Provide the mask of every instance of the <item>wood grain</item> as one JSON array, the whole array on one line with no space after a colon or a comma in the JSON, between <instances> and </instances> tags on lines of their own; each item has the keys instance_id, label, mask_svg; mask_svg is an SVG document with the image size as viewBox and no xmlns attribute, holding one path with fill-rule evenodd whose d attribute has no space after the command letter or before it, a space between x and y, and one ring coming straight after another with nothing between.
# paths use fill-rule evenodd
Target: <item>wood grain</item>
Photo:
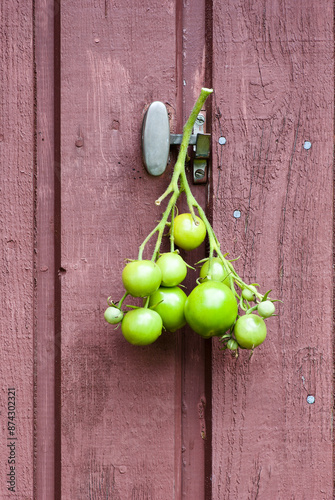
<instances>
[{"instance_id":1,"label":"wood grain","mask_svg":"<svg viewBox=\"0 0 335 500\"><path fill-rule=\"evenodd\" d=\"M61 482L59 475L55 481L59 458L57 451L60 445L56 416L61 412L56 400L56 374L57 358L60 352L60 339L56 333L57 317L59 313L59 303L57 293L58 271L56 267L58 228L58 216L57 197L59 181L59 161L57 157L58 145L57 135L58 127L57 117L60 104L57 88L59 84L59 72L55 63L55 54L59 53L57 31L59 34L59 2L52 0L38 0L35 4L35 57L36 79L36 224L35 244L36 248L36 286L35 385L36 420L35 427L35 499L56 498Z\"/></svg>"},{"instance_id":2,"label":"wood grain","mask_svg":"<svg viewBox=\"0 0 335 500\"><path fill-rule=\"evenodd\" d=\"M170 169L159 179L149 177L142 166L140 140L141 123L146 106L156 99L166 103L171 114L172 130L175 125L176 104L176 21L174 4L120 2L74 1L62 5L62 253L62 491L65 498L134 498L180 498L181 438L180 335L163 335L154 345L142 348L130 345L102 318L110 294L116 301L123 295L121 274L126 258L136 258L140 244L159 218L162 208L156 207L154 201L163 191L171 174Z\"/></svg>"},{"instance_id":3,"label":"wood grain","mask_svg":"<svg viewBox=\"0 0 335 500\"><path fill-rule=\"evenodd\" d=\"M0 186L0 232L1 238L0 253L1 271L0 275L1 303L0 356L1 431L0 450L1 467L0 497L27 500L33 498L33 427L34 420L33 401L33 382L34 264L33 246L34 234L34 128L34 104L32 8L32 2L1 2L0 9L0 58L1 62L0 85L0 163L1 167ZM9 388L15 388L15 415L8 415ZM14 435L9 434L8 422L15 425ZM8 482L10 472L15 473L14 485ZM14 490L7 490L12 486Z\"/></svg>"},{"instance_id":4,"label":"wood grain","mask_svg":"<svg viewBox=\"0 0 335 500\"><path fill-rule=\"evenodd\" d=\"M210 348L210 344L193 332L190 327L185 327L182 346L182 469L182 498L202 500L209 497L208 479L211 473L210 468L210 448L211 442L210 381L206 380L206 373L210 373L209 360L210 364L210 352L205 348ZM206 18L206 4L204 0L183 3L182 16L182 26L183 42L181 54L182 92L183 101L181 130L189 115L202 87L209 87L206 62L212 56L207 53ZM206 208L208 198L209 184L193 185L192 163L188 168L189 180L192 191L198 202ZM184 252L183 256L188 263L193 266L206 256L206 245L204 244L192 252ZM189 273L186 283L188 293L195 287L198 271ZM189 212L184 196L179 206L180 212ZM209 117L205 124L205 131L211 133L211 121ZM210 109L210 97L204 107Z\"/></svg>"},{"instance_id":5,"label":"wood grain","mask_svg":"<svg viewBox=\"0 0 335 500\"><path fill-rule=\"evenodd\" d=\"M263 291L273 288L272 296L284 301L278 307L278 317L268 319L268 337L250 360L247 352L242 352L237 360L219 351L218 342L213 347L213 498L284 499L333 499L331 422L332 416L332 223L333 197L332 191L333 111L333 53L332 2L324 1L316 11L311 2L217 2L214 6L213 84L216 92L213 111L215 115L214 204L214 225L224 250L229 251L232 258L241 256L235 267L245 281L260 283ZM221 147L217 141L220 136L226 137L227 144ZM307 395L315 396L315 404L307 404ZM241 218L235 219L233 210L240 210ZM304 149L305 140L311 142L311 149Z\"/></svg>"}]
</instances>

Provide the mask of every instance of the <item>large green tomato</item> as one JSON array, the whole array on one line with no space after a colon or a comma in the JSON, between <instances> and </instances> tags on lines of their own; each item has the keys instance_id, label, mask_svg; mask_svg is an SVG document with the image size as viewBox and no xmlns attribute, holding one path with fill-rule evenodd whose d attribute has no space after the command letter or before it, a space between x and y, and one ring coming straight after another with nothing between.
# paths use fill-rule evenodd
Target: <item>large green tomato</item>
<instances>
[{"instance_id":1,"label":"large green tomato","mask_svg":"<svg viewBox=\"0 0 335 500\"><path fill-rule=\"evenodd\" d=\"M196 216L196 220L198 224L195 223L190 213L184 213L177 216L174 220L173 227L173 231L174 241L177 246L185 250L192 250L200 246L200 244L204 241L206 234L206 228L204 222L200 218Z\"/></svg>"},{"instance_id":2,"label":"large green tomato","mask_svg":"<svg viewBox=\"0 0 335 500\"><path fill-rule=\"evenodd\" d=\"M187 272L187 267L185 262L181 256L174 252L169 252L161 255L158 259L156 263L161 270L162 274L162 279L161 286L166 287L174 287L181 283L185 279Z\"/></svg>"},{"instance_id":3,"label":"large green tomato","mask_svg":"<svg viewBox=\"0 0 335 500\"><path fill-rule=\"evenodd\" d=\"M203 337L208 338L217 335L222 335L232 326L236 319L238 311L238 306L233 292L224 283L213 281L207 281L195 287L186 301L184 310L186 321L194 331Z\"/></svg>"},{"instance_id":4,"label":"large green tomato","mask_svg":"<svg viewBox=\"0 0 335 500\"><path fill-rule=\"evenodd\" d=\"M127 264L123 270L122 275L122 281L127 292L134 297L144 297L150 295L158 289L161 283L162 274L160 269L155 262L147 260L136 260L138 261L133 261Z\"/></svg>"},{"instance_id":5,"label":"large green tomato","mask_svg":"<svg viewBox=\"0 0 335 500\"><path fill-rule=\"evenodd\" d=\"M177 287L170 287L168 288L160 287L155 293L150 296L149 303L149 307L159 304L153 309L162 317L163 325L168 331L173 332L183 327L186 323L184 312L184 307L187 296L184 291Z\"/></svg>"},{"instance_id":6,"label":"large green tomato","mask_svg":"<svg viewBox=\"0 0 335 500\"><path fill-rule=\"evenodd\" d=\"M230 281L227 272L224 267L220 258L216 257L211 258L213 259L208 259L203 265L200 270L200 278L204 281L208 281L210 280L223 282L225 284L230 288Z\"/></svg>"},{"instance_id":7,"label":"large green tomato","mask_svg":"<svg viewBox=\"0 0 335 500\"><path fill-rule=\"evenodd\" d=\"M121 327L123 335L128 342L134 345L148 345L153 343L162 333L162 320L159 314L151 309L143 308L137 308L126 313L122 322Z\"/></svg>"},{"instance_id":8,"label":"large green tomato","mask_svg":"<svg viewBox=\"0 0 335 500\"><path fill-rule=\"evenodd\" d=\"M234 329L234 333L236 340L241 347L247 349L252 349L261 344L265 340L267 332L266 326L264 320L260 317L254 314L245 314L238 319L235 325Z\"/></svg>"}]
</instances>

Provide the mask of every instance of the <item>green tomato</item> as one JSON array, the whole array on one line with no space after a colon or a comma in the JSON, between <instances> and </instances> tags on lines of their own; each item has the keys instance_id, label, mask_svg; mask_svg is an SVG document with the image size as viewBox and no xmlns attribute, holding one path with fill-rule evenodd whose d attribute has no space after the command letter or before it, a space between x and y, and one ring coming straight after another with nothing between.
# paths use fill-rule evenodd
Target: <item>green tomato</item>
<instances>
[{"instance_id":1,"label":"green tomato","mask_svg":"<svg viewBox=\"0 0 335 500\"><path fill-rule=\"evenodd\" d=\"M147 260L136 260L138 261L133 261L127 264L123 270L122 277L123 284L127 292L134 297L143 297L148 296L155 292L160 287L162 275L160 269L155 262Z\"/></svg>"},{"instance_id":2,"label":"green tomato","mask_svg":"<svg viewBox=\"0 0 335 500\"><path fill-rule=\"evenodd\" d=\"M227 348L230 350L237 350L239 346L238 347L238 343L233 339L229 339L227 343Z\"/></svg>"},{"instance_id":3,"label":"green tomato","mask_svg":"<svg viewBox=\"0 0 335 500\"><path fill-rule=\"evenodd\" d=\"M104 317L107 322L111 324L117 324L121 322L123 318L124 315L122 311L116 307L112 306L111 306L106 309L104 313Z\"/></svg>"},{"instance_id":4,"label":"green tomato","mask_svg":"<svg viewBox=\"0 0 335 500\"><path fill-rule=\"evenodd\" d=\"M268 300L266 300L264 301L259 303L257 309L259 315L265 318L267 318L273 315L275 311L275 307L272 301Z\"/></svg>"},{"instance_id":5,"label":"green tomato","mask_svg":"<svg viewBox=\"0 0 335 500\"><path fill-rule=\"evenodd\" d=\"M151 309L143 308L137 308L126 313L122 322L121 327L123 335L128 342L134 345L148 345L153 343L162 334L162 320L159 314Z\"/></svg>"},{"instance_id":6,"label":"green tomato","mask_svg":"<svg viewBox=\"0 0 335 500\"><path fill-rule=\"evenodd\" d=\"M169 252L161 255L158 259L156 263L161 270L162 276L161 286L166 287L174 287L181 283L185 278L187 274L187 267L185 262L180 255L174 252Z\"/></svg>"},{"instance_id":7,"label":"green tomato","mask_svg":"<svg viewBox=\"0 0 335 500\"><path fill-rule=\"evenodd\" d=\"M249 285L250 291L248 288L244 288L242 291L242 297L248 301L254 301L255 299L255 294L253 293L257 292L257 290L255 286L251 285Z\"/></svg>"},{"instance_id":8,"label":"green tomato","mask_svg":"<svg viewBox=\"0 0 335 500\"><path fill-rule=\"evenodd\" d=\"M230 288L230 281L221 259L217 257L213 257L212 259L208 259L203 265L200 270L200 277L204 282L210 280L223 282L225 284ZM210 266L211 263L211 268Z\"/></svg>"},{"instance_id":9,"label":"green tomato","mask_svg":"<svg viewBox=\"0 0 335 500\"><path fill-rule=\"evenodd\" d=\"M177 287L170 287L168 288L160 287L155 293L150 296L149 303L149 307L159 304L153 309L162 317L163 325L168 331L173 332L183 327L186 323L184 312L184 307L187 296L184 291Z\"/></svg>"},{"instance_id":10,"label":"green tomato","mask_svg":"<svg viewBox=\"0 0 335 500\"><path fill-rule=\"evenodd\" d=\"M264 320L260 317L254 314L246 314L238 319L234 327L234 334L237 341L240 347L247 349L252 349L261 344L265 340L267 332L266 326Z\"/></svg>"},{"instance_id":11,"label":"green tomato","mask_svg":"<svg viewBox=\"0 0 335 500\"><path fill-rule=\"evenodd\" d=\"M224 283L213 281L207 281L195 287L190 294L185 304L185 317L187 322L195 332L203 337L208 338L217 335L221 335L225 332L232 326L236 319L238 311L237 303L233 292Z\"/></svg>"},{"instance_id":12,"label":"green tomato","mask_svg":"<svg viewBox=\"0 0 335 500\"><path fill-rule=\"evenodd\" d=\"M192 250L200 246L204 240L206 235L206 228L204 222L200 218L196 216L196 220L198 224L195 223L190 213L184 213L177 216L174 220L173 229L173 233L175 244L179 247L185 250Z\"/></svg>"}]
</instances>

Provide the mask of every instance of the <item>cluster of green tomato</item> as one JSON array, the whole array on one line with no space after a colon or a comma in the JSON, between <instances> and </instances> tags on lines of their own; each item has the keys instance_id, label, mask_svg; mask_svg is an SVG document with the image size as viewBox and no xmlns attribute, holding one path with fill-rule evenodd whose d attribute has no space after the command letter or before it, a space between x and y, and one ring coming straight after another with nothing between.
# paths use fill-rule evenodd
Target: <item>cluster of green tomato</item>
<instances>
[{"instance_id":1,"label":"cluster of green tomato","mask_svg":"<svg viewBox=\"0 0 335 500\"><path fill-rule=\"evenodd\" d=\"M149 234L139 248L138 259L127 263L121 276L126 293L116 305L108 299L109 306L104 314L106 320L112 324L121 323L122 332L127 341L136 345L145 345L153 343L161 334L163 328L171 332L178 330L188 323L194 332L205 338L220 337L223 347L237 352L238 347L245 349L252 349L262 343L265 339L267 331L264 319L274 315L275 307L267 292L262 296L254 285L248 285L239 277L231 263L220 251L220 245L202 208L193 196L186 175L187 149L195 121L207 98L214 90L203 88L185 125L181 145L170 183L164 193L155 203L159 205L167 196L172 195L159 223ZM186 275L188 265L174 248L176 246L186 251L199 247L208 234L209 257L203 260L196 286L187 296L180 286ZM122 309L123 300L129 295L143 298L143 305L124 313ZM155 249L151 260L142 260L145 245L156 232L158 233ZM186 196L189 212L175 216L176 201L183 192ZM166 226L170 226L170 252L159 254L160 246ZM195 207L200 217L195 215Z\"/></svg>"},{"instance_id":2,"label":"cluster of green tomato","mask_svg":"<svg viewBox=\"0 0 335 500\"><path fill-rule=\"evenodd\" d=\"M237 352L238 347L245 349L252 349L262 343L265 339L267 331L264 319L273 315L275 311L273 301L268 298L268 293L263 296L258 293L257 288L253 285L242 286L239 281L234 280L233 273L227 271L227 267L220 256L214 256L203 260L196 286L188 296L180 286L187 274L188 265L176 250L160 254L156 260L135 260L128 263L123 270L122 279L125 290L125 294L118 304L108 301L109 305L104 314L106 321L112 324L121 323L122 334L129 343L136 345L147 345L153 343L161 334L163 329L173 333L188 323L193 331L205 338L220 337L224 347ZM197 216L195 220L190 213L183 213L174 218L172 229L174 242L178 248L188 251L197 248L204 240L207 232L204 222ZM126 295L143 298L143 306L134 308L124 313L121 308ZM239 304L246 314L239 316L238 309ZM241 291L241 295L237 295L236 288Z\"/></svg>"}]
</instances>

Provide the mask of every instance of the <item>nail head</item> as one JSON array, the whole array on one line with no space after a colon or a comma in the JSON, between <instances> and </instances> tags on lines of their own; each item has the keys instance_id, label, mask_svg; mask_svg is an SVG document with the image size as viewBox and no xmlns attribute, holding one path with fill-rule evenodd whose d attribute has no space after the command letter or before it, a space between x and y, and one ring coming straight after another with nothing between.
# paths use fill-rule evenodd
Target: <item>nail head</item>
<instances>
[{"instance_id":1,"label":"nail head","mask_svg":"<svg viewBox=\"0 0 335 500\"><path fill-rule=\"evenodd\" d=\"M305 150L309 150L310 149L312 145L310 141L305 141L304 144L304 146L303 146Z\"/></svg>"},{"instance_id":2,"label":"nail head","mask_svg":"<svg viewBox=\"0 0 335 500\"><path fill-rule=\"evenodd\" d=\"M220 145L222 145L226 144L226 138L224 137L220 137L218 142L219 142Z\"/></svg>"},{"instance_id":3,"label":"nail head","mask_svg":"<svg viewBox=\"0 0 335 500\"><path fill-rule=\"evenodd\" d=\"M241 217L241 213L240 210L235 210L233 214L234 218L236 218L236 219Z\"/></svg>"},{"instance_id":4,"label":"nail head","mask_svg":"<svg viewBox=\"0 0 335 500\"><path fill-rule=\"evenodd\" d=\"M312 395L308 395L307 398L307 403L310 404L314 404L315 402L315 397Z\"/></svg>"}]
</instances>

